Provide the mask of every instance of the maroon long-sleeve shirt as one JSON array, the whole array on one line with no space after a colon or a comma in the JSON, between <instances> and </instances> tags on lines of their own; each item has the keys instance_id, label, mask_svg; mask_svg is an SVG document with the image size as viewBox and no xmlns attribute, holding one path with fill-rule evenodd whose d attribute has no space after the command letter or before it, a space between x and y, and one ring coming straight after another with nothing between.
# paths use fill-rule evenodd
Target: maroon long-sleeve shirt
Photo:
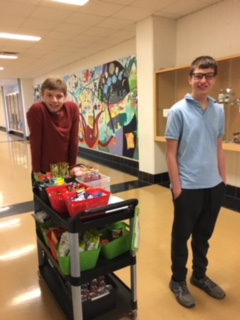
<instances>
[{"instance_id":1,"label":"maroon long-sleeve shirt","mask_svg":"<svg viewBox=\"0 0 240 320\"><path fill-rule=\"evenodd\" d=\"M60 162L68 162L70 166L76 164L78 150L79 136L79 109L77 104L73 102L65 102L59 114L51 113L43 102L37 102L31 106L27 113L27 120L30 132L30 141L32 164L32 172L45 172L50 171L50 164Z\"/></svg>"}]
</instances>

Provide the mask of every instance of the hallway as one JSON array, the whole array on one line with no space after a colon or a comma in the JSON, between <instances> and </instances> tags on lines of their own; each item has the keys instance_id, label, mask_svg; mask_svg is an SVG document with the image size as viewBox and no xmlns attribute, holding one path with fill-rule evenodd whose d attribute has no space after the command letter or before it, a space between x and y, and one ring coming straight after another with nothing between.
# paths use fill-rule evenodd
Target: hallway
<instances>
[{"instance_id":1,"label":"hallway","mask_svg":"<svg viewBox=\"0 0 240 320\"><path fill-rule=\"evenodd\" d=\"M210 246L209 257L210 264L208 274L211 278L224 288L227 295L224 300L215 300L189 284L189 288L196 299L196 307L190 310L182 307L177 303L168 286L170 275L170 240L172 217L172 208L171 195L168 189L158 185L150 185L136 188L137 184L137 178L133 176L103 166L79 157L79 162L92 165L102 173L111 177L111 184L115 186L116 195L123 199L138 198L140 205L140 217L141 229L140 248L137 255L138 313L138 320L239 320L240 257L238 253L240 217L237 212L222 208ZM1 282L1 299L0 320L62 320L66 319L43 280L38 275L38 266L36 244L35 223L32 217L33 209L30 173L31 165L29 143L15 136L10 136L0 130L1 183L0 188L0 266ZM130 280L129 268L118 270L117 275L125 282L129 284ZM191 273L191 253L188 261L189 277ZM103 320L124 320L128 317L113 319L107 318ZM123 192L123 182L125 187Z\"/></svg>"}]
</instances>

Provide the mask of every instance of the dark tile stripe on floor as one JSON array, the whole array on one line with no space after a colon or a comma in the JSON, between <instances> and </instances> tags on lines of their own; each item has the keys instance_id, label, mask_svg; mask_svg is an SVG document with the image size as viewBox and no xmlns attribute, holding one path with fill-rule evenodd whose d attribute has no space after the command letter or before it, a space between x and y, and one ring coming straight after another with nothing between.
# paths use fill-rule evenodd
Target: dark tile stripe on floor
<instances>
[{"instance_id":1,"label":"dark tile stripe on floor","mask_svg":"<svg viewBox=\"0 0 240 320\"><path fill-rule=\"evenodd\" d=\"M33 211L34 210L33 201L29 201L29 202L20 203L16 204L6 207L4 207L0 208L0 218L6 217L10 216L24 213Z\"/></svg>"},{"instance_id":2,"label":"dark tile stripe on floor","mask_svg":"<svg viewBox=\"0 0 240 320\"><path fill-rule=\"evenodd\" d=\"M18 214L22 214L28 212L30 212L34 210L33 201L28 201L30 202L26 202L12 205L8 207L6 207L0 208L0 218L11 216ZM111 185L111 191L113 194L130 190L143 187L150 185L150 184L140 180L134 180L132 181L126 182L113 185ZM239 201L234 201L234 198L229 197L225 197L223 204L223 208L224 207L237 212L240 212L240 210ZM158 184L165 187L169 187L168 185L160 183L162 184Z\"/></svg>"}]
</instances>

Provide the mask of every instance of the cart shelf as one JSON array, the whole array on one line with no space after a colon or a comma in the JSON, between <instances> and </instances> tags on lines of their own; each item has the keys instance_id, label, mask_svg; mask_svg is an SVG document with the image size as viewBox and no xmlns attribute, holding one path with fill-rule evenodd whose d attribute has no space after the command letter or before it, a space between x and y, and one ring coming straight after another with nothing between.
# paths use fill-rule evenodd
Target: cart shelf
<instances>
[{"instance_id":1,"label":"cart shelf","mask_svg":"<svg viewBox=\"0 0 240 320\"><path fill-rule=\"evenodd\" d=\"M39 272L40 276L48 286L48 287L54 296L55 299L61 308L67 319L68 320L75 320L73 314L73 310L71 290L67 285L68 284L64 284L63 280L59 278L59 274L50 265L46 264L44 266L40 267ZM132 319L132 311L137 309L136 303L131 303L131 291L118 277L113 274L108 275L115 284L117 288L116 293L116 306L112 309L101 315L98 315L92 319L96 320L116 320L122 318L122 317ZM84 305L83 310L84 312Z\"/></svg>"},{"instance_id":2,"label":"cart shelf","mask_svg":"<svg viewBox=\"0 0 240 320\"><path fill-rule=\"evenodd\" d=\"M118 319L123 316L129 315L135 319L137 311L136 272L136 254L131 250L115 258L110 260L100 257L95 268L87 271L81 272L80 267L78 241L78 233L94 228L103 227L119 221L129 220L130 228L130 232L133 233L133 220L135 212L135 208L138 203L138 199L131 199L112 204L99 208L88 210L72 218L66 213L60 215L51 208L49 204L42 199L36 187L33 191L34 195L34 200L52 219L58 225L69 232L71 241L70 255L71 259L71 275L67 276L62 273L58 263L53 257L49 249L46 245L42 235L39 231L38 225L36 223L37 242L40 277L44 280L61 308L66 316L67 320L113 320ZM81 297L81 285L93 279L103 275L108 277L113 284L114 290L116 297L112 294L107 297L99 299L99 302L93 301L82 302ZM130 267L131 279L131 288L127 287L113 272L126 267ZM107 304L115 297L116 305L111 311L107 310ZM96 310L98 312L94 315L92 310ZM104 300L106 304L106 311L104 308ZM94 302L94 308L90 305ZM102 315L98 314L105 313Z\"/></svg>"},{"instance_id":3,"label":"cart shelf","mask_svg":"<svg viewBox=\"0 0 240 320\"><path fill-rule=\"evenodd\" d=\"M102 257L100 257L96 267L90 270L82 272L80 277L75 277L64 275L61 270L57 261L53 258L52 254L45 244L41 238L41 234L37 236L38 245L42 248L44 253L50 261L50 262L58 271L62 276L66 278L68 282L75 286L80 285L92 279L107 273L113 272L126 267L132 265L136 263L136 257L131 255L129 252L123 254L111 260L108 260Z\"/></svg>"}]
</instances>

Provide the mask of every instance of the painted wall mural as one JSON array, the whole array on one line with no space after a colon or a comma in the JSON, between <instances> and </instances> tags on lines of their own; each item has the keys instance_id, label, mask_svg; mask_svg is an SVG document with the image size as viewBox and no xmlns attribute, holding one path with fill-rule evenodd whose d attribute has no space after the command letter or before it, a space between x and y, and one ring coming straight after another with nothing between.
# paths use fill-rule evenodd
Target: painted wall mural
<instances>
[{"instance_id":1,"label":"painted wall mural","mask_svg":"<svg viewBox=\"0 0 240 320\"><path fill-rule=\"evenodd\" d=\"M129 56L118 60L112 61L102 65L73 74L64 76L66 82L68 87L68 100L74 101L79 105L80 111L80 123L79 134L80 146L116 155L138 160L138 116L137 83L137 65L135 56ZM34 101L41 101L41 84L34 86Z\"/></svg>"},{"instance_id":2,"label":"painted wall mural","mask_svg":"<svg viewBox=\"0 0 240 320\"><path fill-rule=\"evenodd\" d=\"M64 77L68 87L69 100L74 101L79 104L80 112L80 130L79 137L81 147L89 148L119 156L122 156L138 160L138 136L137 132L138 116L137 85L137 65L135 56L129 56L124 58L106 63L102 65L73 74Z\"/></svg>"}]
</instances>

